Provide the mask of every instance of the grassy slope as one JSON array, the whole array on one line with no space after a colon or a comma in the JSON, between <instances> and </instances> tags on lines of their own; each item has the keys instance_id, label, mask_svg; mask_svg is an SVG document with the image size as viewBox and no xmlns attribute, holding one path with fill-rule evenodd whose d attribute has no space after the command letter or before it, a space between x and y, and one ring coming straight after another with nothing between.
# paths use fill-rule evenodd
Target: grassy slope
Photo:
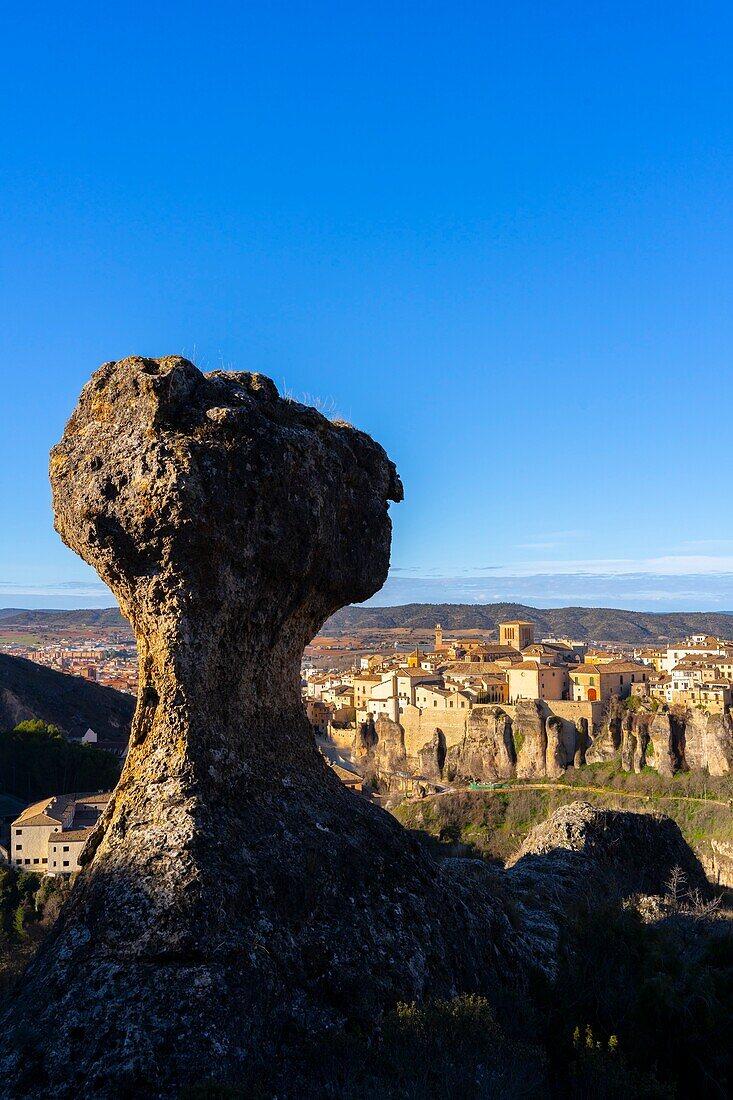
<instances>
[{"instance_id":1,"label":"grassy slope","mask_svg":"<svg viewBox=\"0 0 733 1100\"><path fill-rule=\"evenodd\" d=\"M607 808L665 813L676 821L689 844L701 857L706 856L710 838L733 841L733 812L727 802L733 798L733 777L713 779L687 772L665 781L649 768L641 776L622 771L616 762L569 770L559 783L518 784L498 791L460 791L419 800L405 800L391 810L406 827L423 831L446 843L457 842L468 845L473 852L486 858L505 860L517 849L532 828L543 821L559 806L578 799Z\"/></svg>"}]
</instances>

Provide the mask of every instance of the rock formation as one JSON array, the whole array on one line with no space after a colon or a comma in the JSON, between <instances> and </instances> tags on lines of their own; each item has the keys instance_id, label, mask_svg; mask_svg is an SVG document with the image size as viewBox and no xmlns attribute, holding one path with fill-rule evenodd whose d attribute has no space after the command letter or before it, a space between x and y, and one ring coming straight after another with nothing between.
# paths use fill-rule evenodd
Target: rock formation
<instances>
[{"instance_id":1,"label":"rock formation","mask_svg":"<svg viewBox=\"0 0 733 1100\"><path fill-rule=\"evenodd\" d=\"M545 774L551 778L559 778L565 770L567 763L566 754L563 739L563 720L555 716L550 716L546 722L546 736L547 742Z\"/></svg>"},{"instance_id":2,"label":"rock formation","mask_svg":"<svg viewBox=\"0 0 733 1100\"><path fill-rule=\"evenodd\" d=\"M535 827L507 865L505 889L509 888L520 921L529 931L528 941L534 962L551 978L556 972L565 913L582 898L628 897L640 894L661 895L675 867L684 872L689 889L698 889L702 896L708 896L709 889L702 866L686 844L676 823L664 816L597 809L588 803L578 801L560 807L543 823Z\"/></svg>"},{"instance_id":3,"label":"rock formation","mask_svg":"<svg viewBox=\"0 0 733 1100\"><path fill-rule=\"evenodd\" d=\"M460 781L492 781L511 777L515 774L516 756L512 732L512 721L500 707L481 707L472 712L463 741L447 750L446 769Z\"/></svg>"},{"instance_id":4,"label":"rock formation","mask_svg":"<svg viewBox=\"0 0 733 1100\"><path fill-rule=\"evenodd\" d=\"M344 789L319 755L300 698L299 667L304 646L337 607L368 598L386 578L390 543L389 501L402 499L400 480L382 448L361 432L278 396L273 382L255 373L202 373L186 359L132 359L104 364L86 386L50 463L56 529L113 590L138 639L141 680L128 760L108 811L83 855L88 866L5 1014L0 1041L0 1095L101 1097L173 1095L181 1082L245 1077L253 1055L274 1057L307 1029L371 1018L394 1000L489 986L500 964L512 970L512 950L497 951L510 926L487 887L459 867L437 868L392 818Z\"/></svg>"},{"instance_id":5,"label":"rock formation","mask_svg":"<svg viewBox=\"0 0 733 1100\"><path fill-rule=\"evenodd\" d=\"M686 766L691 769L707 769L710 775L717 776L728 774L733 764L733 722L729 713L708 715L696 709L687 710L685 718L684 753Z\"/></svg>"},{"instance_id":6,"label":"rock formation","mask_svg":"<svg viewBox=\"0 0 733 1100\"><path fill-rule=\"evenodd\" d=\"M533 700L519 700L516 705L515 740L517 751L517 768L516 773L519 778L532 778L545 775L547 747L547 734L540 704Z\"/></svg>"},{"instance_id":7,"label":"rock formation","mask_svg":"<svg viewBox=\"0 0 733 1100\"><path fill-rule=\"evenodd\" d=\"M250 1081L258 1066L287 1058L314 1033L369 1027L395 1001L490 990L503 980L521 984L535 966L551 976L564 901L615 869L623 889L658 888L671 859L683 863L673 825L648 817L563 808L528 843L498 890L499 873L474 860L434 860L393 818L345 789L318 753L300 696L299 667L304 646L337 607L369 597L386 579L390 539L389 502L403 495L395 467L372 439L309 408L279 398L272 382L254 373L202 373L186 359L131 359L104 365L89 382L50 462L57 531L113 589L138 638L141 684L126 765L108 810L82 854L85 865L68 902L0 1019L0 1098L174 1098L184 1084ZM532 702L518 705L519 775L544 774L548 741L540 709ZM380 718L374 732L389 757L405 753L399 725ZM511 759L507 726L495 718L495 758Z\"/></svg>"},{"instance_id":8,"label":"rock formation","mask_svg":"<svg viewBox=\"0 0 733 1100\"><path fill-rule=\"evenodd\" d=\"M446 759L446 745L445 736L439 728L435 728L431 741L426 743L418 752L418 762L419 774L435 781L439 781L442 777Z\"/></svg>"},{"instance_id":9,"label":"rock formation","mask_svg":"<svg viewBox=\"0 0 733 1100\"><path fill-rule=\"evenodd\" d=\"M572 764L577 768L585 766L586 762L586 755L589 743L589 731L587 718L581 717L576 722L576 746Z\"/></svg>"},{"instance_id":10,"label":"rock formation","mask_svg":"<svg viewBox=\"0 0 733 1100\"><path fill-rule=\"evenodd\" d=\"M652 756L653 765L661 776L670 777L680 768L683 758L683 751L680 742L680 723L668 707L662 706L654 715L649 725L649 739L653 751Z\"/></svg>"}]
</instances>

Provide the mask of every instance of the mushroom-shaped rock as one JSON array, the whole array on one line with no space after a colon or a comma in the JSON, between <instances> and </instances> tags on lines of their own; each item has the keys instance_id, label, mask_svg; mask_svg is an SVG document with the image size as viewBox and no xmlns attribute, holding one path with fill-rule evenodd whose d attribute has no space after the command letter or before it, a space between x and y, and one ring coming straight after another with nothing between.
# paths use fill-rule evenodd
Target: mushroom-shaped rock
<instances>
[{"instance_id":1,"label":"mushroom-shaped rock","mask_svg":"<svg viewBox=\"0 0 733 1100\"><path fill-rule=\"evenodd\" d=\"M182 1085L210 1079L241 1080L264 1059L276 1058L305 1031L373 1018L395 999L487 987L496 971L497 943L510 928L485 886L463 882L437 867L391 817L343 787L319 755L301 702L299 669L303 648L330 613L349 601L363 601L380 587L387 575L390 541L388 501L402 498L400 480L382 448L363 433L278 396L273 382L253 373L201 372L184 358L130 359L105 364L89 381L50 461L55 521L63 540L92 565L113 591L133 627L139 647L140 687L127 761L110 806L84 854L86 864L55 927L26 973L0 1025L0 1096L176 1096Z\"/></svg>"}]
</instances>

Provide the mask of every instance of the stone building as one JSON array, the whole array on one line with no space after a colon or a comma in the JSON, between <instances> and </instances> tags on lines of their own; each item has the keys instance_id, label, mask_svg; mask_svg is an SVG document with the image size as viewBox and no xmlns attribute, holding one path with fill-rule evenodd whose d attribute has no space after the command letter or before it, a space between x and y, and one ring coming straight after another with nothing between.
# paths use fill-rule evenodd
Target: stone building
<instances>
[{"instance_id":1,"label":"stone building","mask_svg":"<svg viewBox=\"0 0 733 1100\"><path fill-rule=\"evenodd\" d=\"M585 663L569 670L571 695L575 701L604 702L613 695L624 698L631 694L635 685L648 683L652 670L650 666L645 666L626 661L618 660L604 663Z\"/></svg>"},{"instance_id":2,"label":"stone building","mask_svg":"<svg viewBox=\"0 0 733 1100\"><path fill-rule=\"evenodd\" d=\"M514 702L520 699L534 699L561 700L569 698L568 669L558 666L542 664L537 660L531 660L512 665L507 670L509 702Z\"/></svg>"},{"instance_id":3,"label":"stone building","mask_svg":"<svg viewBox=\"0 0 733 1100\"><path fill-rule=\"evenodd\" d=\"M45 799L29 806L12 822L9 856L12 865L43 874L69 874L79 870L78 856L111 796L109 792L95 794L59 796Z\"/></svg>"},{"instance_id":4,"label":"stone building","mask_svg":"<svg viewBox=\"0 0 733 1100\"><path fill-rule=\"evenodd\" d=\"M515 649L523 650L534 642L534 627L531 622L523 620L516 620L499 623L499 640L500 644L514 647Z\"/></svg>"}]
</instances>

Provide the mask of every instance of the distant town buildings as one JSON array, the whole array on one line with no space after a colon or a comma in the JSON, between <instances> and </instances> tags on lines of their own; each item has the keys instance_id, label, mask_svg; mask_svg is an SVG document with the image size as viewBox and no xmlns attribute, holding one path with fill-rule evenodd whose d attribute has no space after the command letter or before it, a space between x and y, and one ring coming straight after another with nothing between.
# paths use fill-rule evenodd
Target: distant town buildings
<instances>
[{"instance_id":1,"label":"distant town buildings","mask_svg":"<svg viewBox=\"0 0 733 1100\"><path fill-rule=\"evenodd\" d=\"M4 647L4 651L14 656L21 657L52 669L84 677L105 686L134 695L137 695L138 679L137 647L134 643L76 645L60 640L59 642L38 647L17 643Z\"/></svg>"},{"instance_id":2,"label":"distant town buildings","mask_svg":"<svg viewBox=\"0 0 733 1100\"><path fill-rule=\"evenodd\" d=\"M733 705L733 642L699 633L667 647L596 646L578 639L550 637L535 641L534 624L523 619L499 623L499 641L465 637L448 638L439 623L435 628L433 650L424 650L418 645L408 652L382 651L359 656L357 667L341 672L308 670L304 690L310 722L319 735L330 729L343 729L384 715L397 722L414 715L435 715L436 725L442 713L467 716L475 705L493 704L510 706L522 700L606 705L613 697L624 699L634 694L665 705L695 706L714 714Z\"/></svg>"}]
</instances>

